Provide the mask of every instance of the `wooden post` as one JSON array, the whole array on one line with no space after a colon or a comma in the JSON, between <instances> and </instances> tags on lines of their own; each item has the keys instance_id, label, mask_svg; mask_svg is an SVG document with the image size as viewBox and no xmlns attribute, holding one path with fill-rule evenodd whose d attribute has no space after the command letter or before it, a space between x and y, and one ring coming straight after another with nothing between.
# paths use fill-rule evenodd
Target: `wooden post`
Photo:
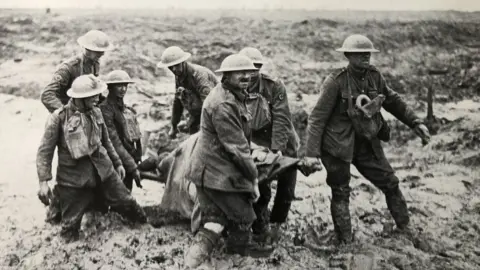
<instances>
[{"instance_id":1,"label":"wooden post","mask_svg":"<svg viewBox=\"0 0 480 270\"><path fill-rule=\"evenodd\" d=\"M434 89L432 84L428 89L427 100L428 107L427 108L427 120L428 122L432 122L434 118L433 111L433 103Z\"/></svg>"},{"instance_id":2,"label":"wooden post","mask_svg":"<svg viewBox=\"0 0 480 270\"><path fill-rule=\"evenodd\" d=\"M428 103L427 112L427 122L432 124L435 120L435 119L433 111L434 88L434 83L432 83L432 85L428 88L427 99L427 105ZM433 78L437 75L444 75L448 73L448 69L440 69L442 70L436 69L429 69L428 72L429 75L433 76Z\"/></svg>"}]
</instances>

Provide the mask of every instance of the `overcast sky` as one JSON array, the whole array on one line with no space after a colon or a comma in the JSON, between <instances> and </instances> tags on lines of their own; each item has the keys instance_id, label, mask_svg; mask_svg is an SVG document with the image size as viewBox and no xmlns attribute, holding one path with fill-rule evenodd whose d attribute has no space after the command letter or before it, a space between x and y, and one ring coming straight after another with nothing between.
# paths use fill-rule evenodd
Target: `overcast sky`
<instances>
[{"instance_id":1,"label":"overcast sky","mask_svg":"<svg viewBox=\"0 0 480 270\"><path fill-rule=\"evenodd\" d=\"M165 8L169 7L198 9L203 8L288 8L325 9L348 9L381 10L445 10L450 9L468 11L476 11L480 10L480 0L332 0L242 0L238 1L218 0L0 0L0 7L42 8L46 7L57 8L63 8L67 7L76 8L82 7L87 8L91 8L101 6L107 8Z\"/></svg>"}]
</instances>

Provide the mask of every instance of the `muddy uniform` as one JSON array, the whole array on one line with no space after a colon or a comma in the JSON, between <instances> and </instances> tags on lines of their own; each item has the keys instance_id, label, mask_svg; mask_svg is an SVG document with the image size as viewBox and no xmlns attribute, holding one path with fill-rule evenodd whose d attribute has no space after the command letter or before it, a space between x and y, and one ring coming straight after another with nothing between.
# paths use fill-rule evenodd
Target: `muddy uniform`
<instances>
[{"instance_id":1,"label":"muddy uniform","mask_svg":"<svg viewBox=\"0 0 480 270\"><path fill-rule=\"evenodd\" d=\"M247 99L247 106L252 116L252 141L257 144L268 148L274 151L281 151L284 155L296 158L299 140L293 125L286 91L283 82L276 80L265 74L260 73L259 77L255 83L249 86L249 96ZM294 196L296 183L296 168L292 167L291 169L279 175L276 195L271 215L268 217L268 204L271 198L271 191L269 182L264 183L259 186L261 196L254 206L258 218L254 225L254 229L259 231L270 222L279 223L285 222Z\"/></svg>"},{"instance_id":2,"label":"muddy uniform","mask_svg":"<svg viewBox=\"0 0 480 270\"><path fill-rule=\"evenodd\" d=\"M51 166L55 148L58 147L58 165L56 175L56 185L53 191L55 197L58 198L62 216L62 230L61 234L67 237L75 237L78 233L83 215L93 205L95 200L100 198L115 210L131 219L145 222L146 218L143 211L122 183L114 168L121 166L121 161L114 149L108 136L108 132L100 110L96 108L88 112L83 112L71 102L49 115L44 135L37 153L37 173L40 181L48 181L52 179ZM78 158L73 157L80 151L85 151L86 146L91 153Z\"/></svg>"},{"instance_id":3,"label":"muddy uniform","mask_svg":"<svg viewBox=\"0 0 480 270\"><path fill-rule=\"evenodd\" d=\"M142 154L141 139L141 135L139 125L136 119L136 114L133 109L125 105L123 99L120 99L110 94L99 106L102 112L108 131L109 136L112 143L121 160L126 171L126 175L123 181L126 187L130 190L132 190L133 182L133 174L137 168L137 164L141 161Z\"/></svg>"},{"instance_id":4,"label":"muddy uniform","mask_svg":"<svg viewBox=\"0 0 480 270\"><path fill-rule=\"evenodd\" d=\"M49 111L51 113L66 104L70 98L66 94L72 83L78 76L85 74L93 74L98 77L99 71L99 62L94 62L84 57L84 55L77 55L67 60L61 64L54 73L54 75L50 83L45 88L41 95L41 101Z\"/></svg>"},{"instance_id":5,"label":"muddy uniform","mask_svg":"<svg viewBox=\"0 0 480 270\"><path fill-rule=\"evenodd\" d=\"M176 90L175 98L173 104L171 123L172 127L176 128L181 118L184 107L189 112L190 116L188 124L188 129L190 134L196 133L200 127L200 119L202 106L203 102L211 90L217 85L218 81L214 73L207 68L199 65L189 63L185 63L186 69L180 78L176 76L175 88ZM178 91L179 87L182 87L186 90Z\"/></svg>"},{"instance_id":6,"label":"muddy uniform","mask_svg":"<svg viewBox=\"0 0 480 270\"><path fill-rule=\"evenodd\" d=\"M75 79L81 75L86 74L93 74L98 77L99 69L99 63L86 59L83 54L79 54L68 59L59 65L53 76L52 80L50 82L45 88L41 95L41 101L50 113L60 108L68 102L70 98L68 97L66 93ZM47 222L59 222L61 218L60 209L58 199L54 196L47 212Z\"/></svg>"},{"instance_id":7,"label":"muddy uniform","mask_svg":"<svg viewBox=\"0 0 480 270\"><path fill-rule=\"evenodd\" d=\"M379 139L375 138L369 141L356 135L352 122L347 114L348 106L348 98L353 98L353 105L360 94L366 94L371 100L380 94L386 95L382 107L408 126L412 128L421 121L394 90L390 89L381 73L372 65L365 73L357 73L349 67L337 70L328 76L322 85L319 99L310 116L306 149L306 156L311 157L320 157L327 171L327 183L332 189L331 209L335 230L341 241L351 239L351 225L349 209L350 186L350 164L355 165L359 172L385 194L387 205L397 225L404 228L409 222L409 217L405 200L399 188L399 181L385 156ZM349 96L349 87L351 92Z\"/></svg>"},{"instance_id":8,"label":"muddy uniform","mask_svg":"<svg viewBox=\"0 0 480 270\"><path fill-rule=\"evenodd\" d=\"M251 199L254 188L254 181L257 177L257 170L250 153L250 116L245 105L246 92L221 83L214 88L205 101L202 111L200 136L190 159L191 161L184 176L196 185L203 223L212 222L227 226L231 234L228 241L233 241L230 245L235 245L235 236L244 234L249 231L252 223L256 218Z\"/></svg>"}]
</instances>

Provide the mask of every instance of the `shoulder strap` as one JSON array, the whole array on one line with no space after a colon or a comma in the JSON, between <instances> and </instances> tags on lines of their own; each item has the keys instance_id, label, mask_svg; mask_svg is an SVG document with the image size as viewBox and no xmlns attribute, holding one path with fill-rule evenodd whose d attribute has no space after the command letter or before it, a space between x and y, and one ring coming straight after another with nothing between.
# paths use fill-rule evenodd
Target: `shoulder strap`
<instances>
[{"instance_id":1,"label":"shoulder strap","mask_svg":"<svg viewBox=\"0 0 480 270\"><path fill-rule=\"evenodd\" d=\"M263 95L264 91L264 87L265 89L264 85L263 78L262 79L263 76L260 72L259 75L259 94Z\"/></svg>"},{"instance_id":2,"label":"shoulder strap","mask_svg":"<svg viewBox=\"0 0 480 270\"><path fill-rule=\"evenodd\" d=\"M350 111L353 107L352 96L352 91L349 79L350 75L349 71L347 69L347 88L348 98L347 103L348 101L348 108Z\"/></svg>"}]
</instances>

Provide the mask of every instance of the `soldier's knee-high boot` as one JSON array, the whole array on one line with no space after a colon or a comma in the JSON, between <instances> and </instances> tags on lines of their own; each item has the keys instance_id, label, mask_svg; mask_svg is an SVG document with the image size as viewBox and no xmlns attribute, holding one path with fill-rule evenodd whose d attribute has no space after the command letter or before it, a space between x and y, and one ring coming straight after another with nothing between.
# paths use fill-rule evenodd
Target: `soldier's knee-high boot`
<instances>
[{"instance_id":1,"label":"soldier's knee-high boot","mask_svg":"<svg viewBox=\"0 0 480 270\"><path fill-rule=\"evenodd\" d=\"M399 229L404 229L408 226L409 222L409 216L406 202L402 193L398 185L394 186L396 187L383 191L385 195L387 206L396 224Z\"/></svg>"},{"instance_id":2,"label":"soldier's knee-high boot","mask_svg":"<svg viewBox=\"0 0 480 270\"><path fill-rule=\"evenodd\" d=\"M226 254L238 254L242 256L248 256L256 258L264 257L268 257L273 251L273 247L269 245L260 245L252 240L252 233L248 224L244 224L240 225L234 225L229 228L229 234L226 243Z\"/></svg>"},{"instance_id":3,"label":"soldier's knee-high boot","mask_svg":"<svg viewBox=\"0 0 480 270\"><path fill-rule=\"evenodd\" d=\"M193 245L190 247L185 256L185 265L189 267L194 269L204 262L211 254L221 235L214 232L208 229L201 228L196 235Z\"/></svg>"},{"instance_id":4,"label":"soldier's knee-high boot","mask_svg":"<svg viewBox=\"0 0 480 270\"><path fill-rule=\"evenodd\" d=\"M353 239L352 233L351 220L349 208L349 201L350 187L344 188L332 188L331 212L335 231L338 240L342 243L351 243Z\"/></svg>"},{"instance_id":5,"label":"soldier's knee-high boot","mask_svg":"<svg viewBox=\"0 0 480 270\"><path fill-rule=\"evenodd\" d=\"M274 203L271 214L270 219L271 223L283 223L286 221L289 211L291 207L291 204L295 197L295 190L296 186L297 172L296 168L291 168L278 176L277 190Z\"/></svg>"},{"instance_id":6,"label":"soldier's knee-high boot","mask_svg":"<svg viewBox=\"0 0 480 270\"><path fill-rule=\"evenodd\" d=\"M271 198L271 190L270 183L263 183L259 185L260 197L256 203L253 206L257 219L253 222L252 227L253 234L256 241L262 242L266 242L269 235L269 217L270 213L268 209L268 205Z\"/></svg>"}]
</instances>

